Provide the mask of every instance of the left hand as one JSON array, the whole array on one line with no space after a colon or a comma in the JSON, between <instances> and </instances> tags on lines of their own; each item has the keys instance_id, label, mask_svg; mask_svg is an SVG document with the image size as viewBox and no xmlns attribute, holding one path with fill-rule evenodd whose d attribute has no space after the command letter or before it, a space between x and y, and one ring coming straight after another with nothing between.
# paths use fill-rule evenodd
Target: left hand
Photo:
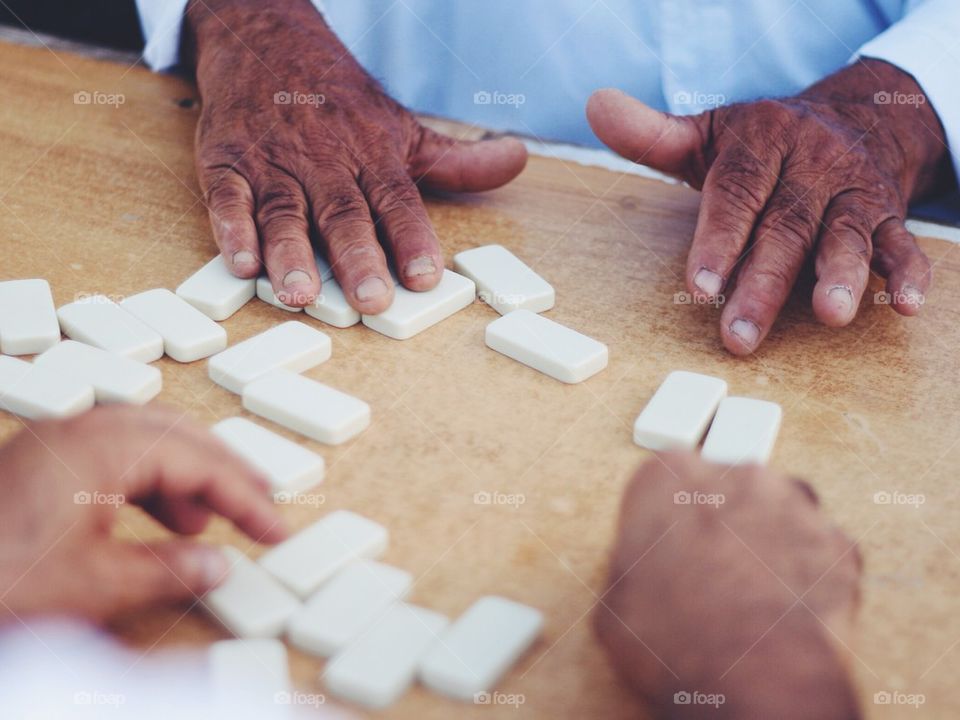
<instances>
[{"instance_id":1,"label":"left hand","mask_svg":"<svg viewBox=\"0 0 960 720\"><path fill-rule=\"evenodd\" d=\"M169 539L158 542L126 541L113 536L120 504L137 504L175 533L192 536L202 531L213 513L227 518L254 541L274 543L287 535L267 493L268 481L206 430L174 412L154 407L104 406L72 419L33 423L0 448L0 488L4 494L0 510L0 623L39 614L70 614L98 622L121 612L151 604L195 599L225 579L230 565L215 547L182 539Z\"/></svg>"},{"instance_id":2,"label":"left hand","mask_svg":"<svg viewBox=\"0 0 960 720\"><path fill-rule=\"evenodd\" d=\"M868 283L871 262L886 279L892 308L904 316L918 313L930 281L930 263L903 224L908 202L949 181L950 167L944 132L924 93L911 76L886 62L863 59L793 97L724 106L693 117L660 113L616 90L600 90L591 97L586 113L597 136L622 156L683 179L704 193L686 271L687 289L702 302L722 295L739 264L735 291L727 295L721 321L722 343L738 356L753 352L768 334L808 256L815 253L816 284L811 304L818 319L829 327L851 323Z\"/></svg>"}]
</instances>

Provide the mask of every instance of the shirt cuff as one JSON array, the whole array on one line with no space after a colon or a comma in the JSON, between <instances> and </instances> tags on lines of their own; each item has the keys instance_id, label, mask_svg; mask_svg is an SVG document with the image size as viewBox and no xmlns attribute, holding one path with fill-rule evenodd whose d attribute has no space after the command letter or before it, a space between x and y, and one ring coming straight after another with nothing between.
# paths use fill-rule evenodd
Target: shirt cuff
<instances>
[{"instance_id":1,"label":"shirt cuff","mask_svg":"<svg viewBox=\"0 0 960 720\"><path fill-rule=\"evenodd\" d=\"M900 21L861 47L854 58L869 57L889 62L912 76L920 86L939 118L945 133L955 172L960 180L960 95L956 88L956 78L960 76L960 49L955 42L960 35L960 8L955 0L927 0ZM914 102L913 98L900 96L881 90L875 96L875 102Z\"/></svg>"},{"instance_id":2,"label":"shirt cuff","mask_svg":"<svg viewBox=\"0 0 960 720\"><path fill-rule=\"evenodd\" d=\"M165 71L178 65L183 19L188 0L136 0L142 30L145 41L145 45L142 56L148 67L156 71ZM310 0L321 14L325 13L323 0Z\"/></svg>"}]
</instances>

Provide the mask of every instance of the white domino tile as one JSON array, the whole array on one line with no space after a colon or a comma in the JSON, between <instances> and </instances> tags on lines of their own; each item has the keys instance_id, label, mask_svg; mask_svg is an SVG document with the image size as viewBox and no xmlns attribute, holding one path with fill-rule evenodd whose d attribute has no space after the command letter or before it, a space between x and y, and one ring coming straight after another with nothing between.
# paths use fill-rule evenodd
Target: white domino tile
<instances>
[{"instance_id":1,"label":"white domino tile","mask_svg":"<svg viewBox=\"0 0 960 720\"><path fill-rule=\"evenodd\" d=\"M94 407L95 395L92 385L80 381L72 376L49 370L10 356L0 355L0 409L31 420L65 418L81 413Z\"/></svg>"},{"instance_id":2,"label":"white domino tile","mask_svg":"<svg viewBox=\"0 0 960 720\"><path fill-rule=\"evenodd\" d=\"M721 401L703 446L702 457L707 461L728 465L765 464L770 457L780 428L782 413L780 406L774 402L742 397L729 397Z\"/></svg>"},{"instance_id":3,"label":"white domino tile","mask_svg":"<svg viewBox=\"0 0 960 720\"><path fill-rule=\"evenodd\" d=\"M256 294L259 299L277 308L293 313L301 312L304 308L289 306L283 303L278 299L273 289L270 279L266 276L262 276L256 279Z\"/></svg>"},{"instance_id":4,"label":"white domino tile","mask_svg":"<svg viewBox=\"0 0 960 720\"><path fill-rule=\"evenodd\" d=\"M686 371L674 371L668 375L637 418L634 425L634 442L642 447L658 451L680 449L690 450L697 446L703 437L720 403L727 394L727 383L722 379Z\"/></svg>"},{"instance_id":5,"label":"white domino tile","mask_svg":"<svg viewBox=\"0 0 960 720\"><path fill-rule=\"evenodd\" d=\"M122 403L142 405L156 397L162 389L162 374L157 368L77 341L65 340L36 357L34 364L57 374L73 377L82 382L93 386L98 403Z\"/></svg>"},{"instance_id":6,"label":"white domino tile","mask_svg":"<svg viewBox=\"0 0 960 720\"><path fill-rule=\"evenodd\" d=\"M490 323L486 329L486 346L517 361L565 383L577 383L585 380L604 369L608 361L608 346L529 310L516 310Z\"/></svg>"},{"instance_id":7,"label":"white domino tile","mask_svg":"<svg viewBox=\"0 0 960 720\"><path fill-rule=\"evenodd\" d=\"M290 371L278 370L259 377L245 386L242 395L243 407L253 413L312 439L331 445L341 444L351 439L367 428L370 423L370 408L368 404L352 396Z\"/></svg>"},{"instance_id":8,"label":"white domino tile","mask_svg":"<svg viewBox=\"0 0 960 720\"><path fill-rule=\"evenodd\" d=\"M553 287L512 253L501 245L487 245L458 253L453 259L454 270L476 282L478 297L502 315L518 309L524 309L534 312L543 312L553 307L555 302L555 292Z\"/></svg>"},{"instance_id":9,"label":"white domino tile","mask_svg":"<svg viewBox=\"0 0 960 720\"><path fill-rule=\"evenodd\" d=\"M62 331L67 337L140 362L149 363L162 357L164 350L163 338L140 320L107 297L100 295L94 295L60 307L57 312Z\"/></svg>"},{"instance_id":10,"label":"white domino tile","mask_svg":"<svg viewBox=\"0 0 960 720\"><path fill-rule=\"evenodd\" d=\"M488 596L479 599L460 617L451 624L420 663L419 676L425 685L436 691L454 698L472 701L478 693L489 692L506 672L539 635L543 622L543 615L537 610L501 597Z\"/></svg>"},{"instance_id":11,"label":"white domino tile","mask_svg":"<svg viewBox=\"0 0 960 720\"><path fill-rule=\"evenodd\" d=\"M272 638L282 635L289 620L300 608L300 601L269 573L234 547L223 547L223 551L231 565L230 573L222 584L208 593L203 599L206 610L238 638Z\"/></svg>"},{"instance_id":12,"label":"white domino tile","mask_svg":"<svg viewBox=\"0 0 960 720\"><path fill-rule=\"evenodd\" d=\"M418 661L442 633L449 620L437 612L404 603L397 603L386 610L377 621L343 651L329 661L322 675L326 686L332 694L370 708L383 708L391 704L407 690L414 680Z\"/></svg>"},{"instance_id":13,"label":"white domino tile","mask_svg":"<svg viewBox=\"0 0 960 720\"><path fill-rule=\"evenodd\" d=\"M396 284L394 301L388 309L379 315L363 315L362 320L365 325L378 332L394 339L403 340L408 339L470 305L476 299L476 287L472 280L449 270L445 270L439 283L434 289L424 292L415 292Z\"/></svg>"},{"instance_id":14,"label":"white domino tile","mask_svg":"<svg viewBox=\"0 0 960 720\"><path fill-rule=\"evenodd\" d=\"M271 489L275 496L301 492L320 483L323 479L325 470L324 458L310 450L242 417L232 417L219 422L211 428L212 432L237 454L265 474L271 484Z\"/></svg>"},{"instance_id":15,"label":"white domino tile","mask_svg":"<svg viewBox=\"0 0 960 720\"><path fill-rule=\"evenodd\" d=\"M213 320L222 321L230 317L253 297L255 292L255 278L245 279L236 277L230 272L221 256L217 255L181 284L177 289L176 294Z\"/></svg>"},{"instance_id":16,"label":"white domino tile","mask_svg":"<svg viewBox=\"0 0 960 720\"><path fill-rule=\"evenodd\" d=\"M209 378L232 392L240 394L245 386L259 377L276 370L288 370L292 372L303 372L330 359L332 345L329 337L319 330L297 321L288 321L243 341L210 358L209 363Z\"/></svg>"},{"instance_id":17,"label":"white domino tile","mask_svg":"<svg viewBox=\"0 0 960 720\"><path fill-rule=\"evenodd\" d=\"M210 683L216 697L228 701L227 707L244 707L248 710L275 711L278 699L286 696L291 690L288 655L284 643L275 639L235 639L215 642L210 645L207 655L207 661Z\"/></svg>"},{"instance_id":18,"label":"white domino tile","mask_svg":"<svg viewBox=\"0 0 960 720\"><path fill-rule=\"evenodd\" d=\"M307 598L333 575L354 560L376 558L386 550L389 540L388 531L382 526L368 519L348 511L340 510L326 516L280 544L267 551L260 559L261 566L301 598Z\"/></svg>"},{"instance_id":19,"label":"white domino tile","mask_svg":"<svg viewBox=\"0 0 960 720\"><path fill-rule=\"evenodd\" d=\"M0 282L0 352L7 355L28 355L42 352L60 341L60 328L49 284L45 279L25 279Z\"/></svg>"},{"instance_id":20,"label":"white domino tile","mask_svg":"<svg viewBox=\"0 0 960 720\"><path fill-rule=\"evenodd\" d=\"M346 328L357 324L361 318L360 313L349 304L338 282L331 278L323 281L321 292L315 302L305 308L305 312L314 318L338 328Z\"/></svg>"},{"instance_id":21,"label":"white domino tile","mask_svg":"<svg viewBox=\"0 0 960 720\"><path fill-rule=\"evenodd\" d=\"M359 560L349 564L318 590L291 620L287 631L290 642L306 652L323 657L329 657L341 651L353 640L361 635L392 604L405 598L412 584L412 574L397 568L370 560Z\"/></svg>"},{"instance_id":22,"label":"white domino tile","mask_svg":"<svg viewBox=\"0 0 960 720\"><path fill-rule=\"evenodd\" d=\"M201 359L222 351L227 346L227 333L222 327L184 300L166 289L153 289L127 298L121 302L121 307L134 315L163 337L165 353L176 361L186 363Z\"/></svg>"}]
</instances>

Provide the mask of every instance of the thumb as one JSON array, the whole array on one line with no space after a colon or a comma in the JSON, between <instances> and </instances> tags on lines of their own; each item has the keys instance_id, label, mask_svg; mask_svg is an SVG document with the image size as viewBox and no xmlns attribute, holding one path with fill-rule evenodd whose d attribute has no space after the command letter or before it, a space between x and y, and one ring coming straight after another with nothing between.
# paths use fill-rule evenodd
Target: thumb
<instances>
[{"instance_id":1,"label":"thumb","mask_svg":"<svg viewBox=\"0 0 960 720\"><path fill-rule=\"evenodd\" d=\"M489 190L503 185L515 178L525 167L527 160L527 149L518 139L506 137L477 141L464 141L445 136L425 127L421 127L419 140L410 163L410 173L415 182L431 189L458 192L475 192Z\"/></svg>"},{"instance_id":2,"label":"thumb","mask_svg":"<svg viewBox=\"0 0 960 720\"><path fill-rule=\"evenodd\" d=\"M588 101L586 112L591 128L601 141L620 155L632 161L680 178L697 187L701 186L706 173L704 154L711 113L694 116L677 116L655 110L617 89L604 89L594 92Z\"/></svg>"},{"instance_id":3,"label":"thumb","mask_svg":"<svg viewBox=\"0 0 960 720\"><path fill-rule=\"evenodd\" d=\"M229 573L230 565L223 553L216 548L183 540L171 540L157 543L120 542L110 553L103 553L105 578L101 578L104 601L109 607L102 608L102 615L109 615L147 606L195 600L222 582Z\"/></svg>"}]
</instances>

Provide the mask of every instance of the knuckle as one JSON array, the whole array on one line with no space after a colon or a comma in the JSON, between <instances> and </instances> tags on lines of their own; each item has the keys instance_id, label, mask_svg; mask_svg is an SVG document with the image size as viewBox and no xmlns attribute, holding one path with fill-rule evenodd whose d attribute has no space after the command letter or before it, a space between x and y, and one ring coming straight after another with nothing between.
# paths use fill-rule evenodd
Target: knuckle
<instances>
[{"instance_id":1,"label":"knuckle","mask_svg":"<svg viewBox=\"0 0 960 720\"><path fill-rule=\"evenodd\" d=\"M405 178L401 179L397 178L381 182L371 189L371 198L380 215L385 215L397 213L407 213L412 214L416 204L420 202L419 194L410 180Z\"/></svg>"},{"instance_id":2,"label":"knuckle","mask_svg":"<svg viewBox=\"0 0 960 720\"><path fill-rule=\"evenodd\" d=\"M761 301L765 300L772 305L779 301L779 297L792 286L794 278L793 270L795 266L790 256L775 256L770 257L763 263L752 268L750 274L750 285L762 294Z\"/></svg>"},{"instance_id":3,"label":"knuckle","mask_svg":"<svg viewBox=\"0 0 960 720\"><path fill-rule=\"evenodd\" d=\"M738 214L756 213L765 206L766 198L758 183L756 174L751 168L738 163L735 167L731 167L725 174L720 188L724 196L724 201Z\"/></svg>"},{"instance_id":4,"label":"knuckle","mask_svg":"<svg viewBox=\"0 0 960 720\"><path fill-rule=\"evenodd\" d=\"M260 195L257 210L258 218L265 227L281 224L292 224L298 226L306 226L306 208L305 203L298 193L293 192L288 188L274 187L267 190Z\"/></svg>"},{"instance_id":5,"label":"knuckle","mask_svg":"<svg viewBox=\"0 0 960 720\"><path fill-rule=\"evenodd\" d=\"M318 226L324 228L332 228L361 222L365 224L369 221L369 214L366 202L358 192L343 190L331 194L324 205L318 208L316 220Z\"/></svg>"}]
</instances>

